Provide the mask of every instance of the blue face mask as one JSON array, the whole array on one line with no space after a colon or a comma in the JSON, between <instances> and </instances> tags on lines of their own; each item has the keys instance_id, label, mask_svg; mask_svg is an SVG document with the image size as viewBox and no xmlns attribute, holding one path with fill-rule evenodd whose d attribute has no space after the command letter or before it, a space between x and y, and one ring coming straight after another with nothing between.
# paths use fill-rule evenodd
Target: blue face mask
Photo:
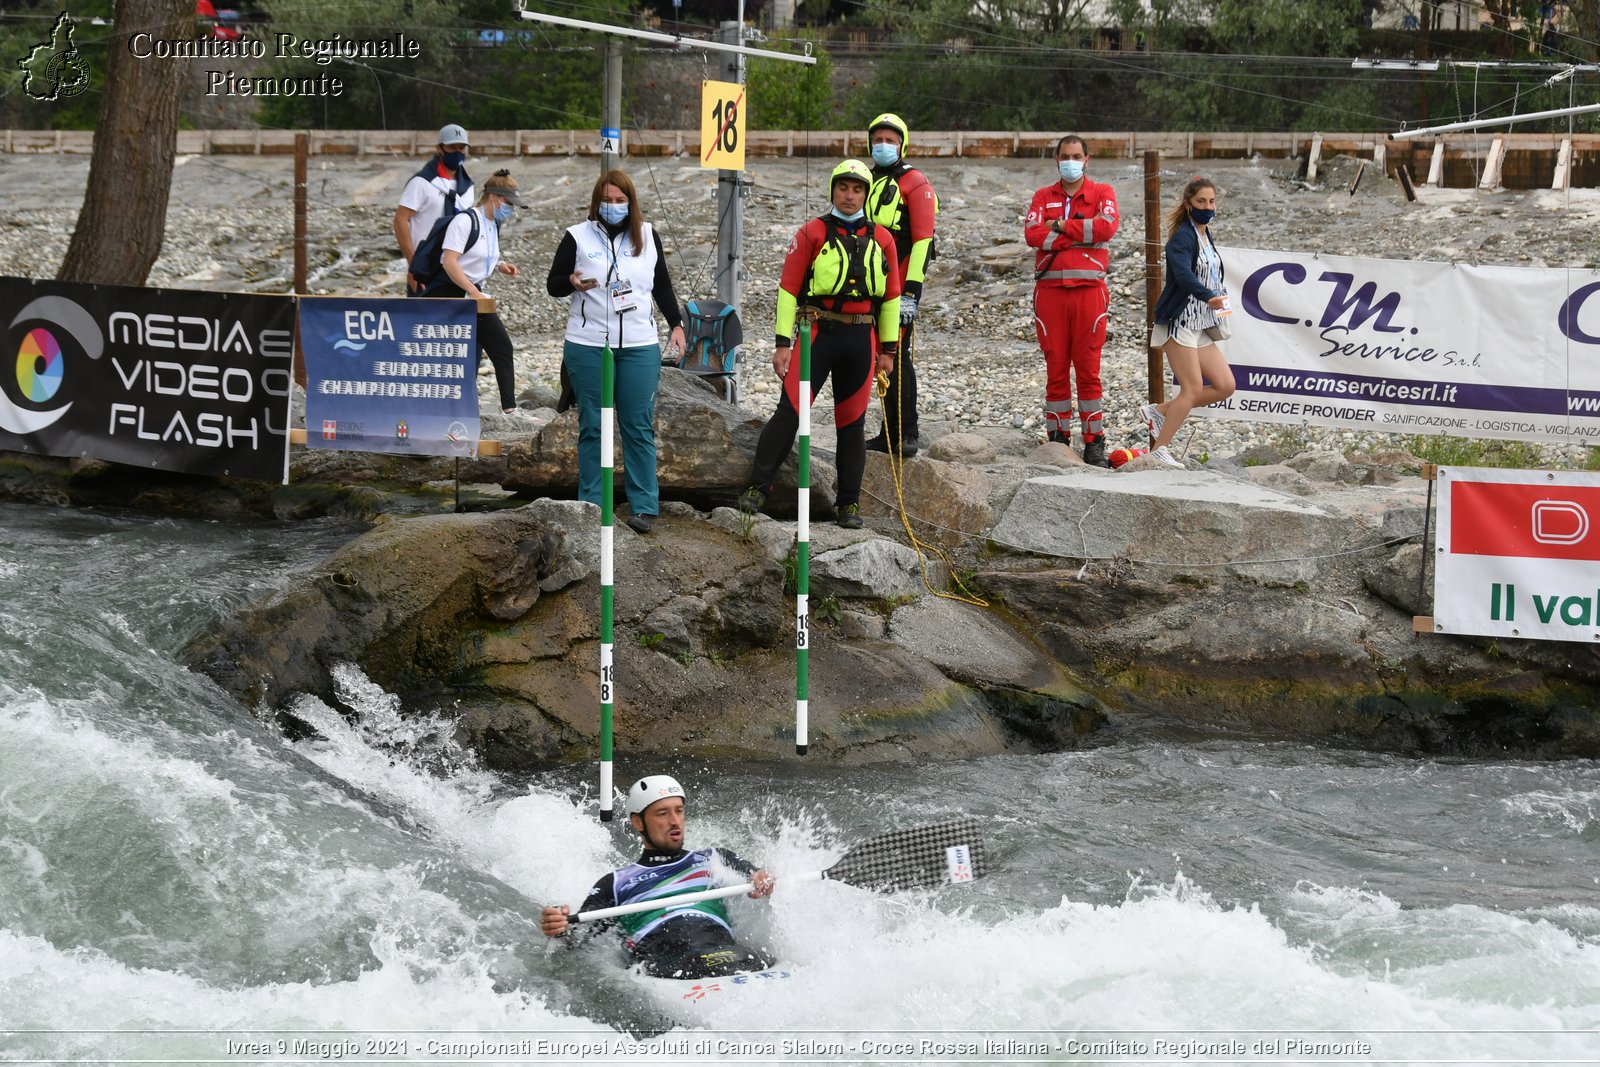
<instances>
[{"instance_id":1,"label":"blue face mask","mask_svg":"<svg viewBox=\"0 0 1600 1067\"><path fill-rule=\"evenodd\" d=\"M1215 215L1215 209L1203 209L1189 208L1189 216L1193 222L1198 225L1208 225L1213 219Z\"/></svg>"},{"instance_id":2,"label":"blue face mask","mask_svg":"<svg viewBox=\"0 0 1600 1067\"><path fill-rule=\"evenodd\" d=\"M1082 178L1084 174L1085 164L1083 160L1058 160L1058 170L1062 179L1067 182L1075 182Z\"/></svg>"},{"instance_id":3,"label":"blue face mask","mask_svg":"<svg viewBox=\"0 0 1600 1067\"><path fill-rule=\"evenodd\" d=\"M445 167L451 170L455 170L460 168L464 162L466 157L464 152L448 152L441 155L441 161Z\"/></svg>"},{"instance_id":4,"label":"blue face mask","mask_svg":"<svg viewBox=\"0 0 1600 1067\"><path fill-rule=\"evenodd\" d=\"M598 213L601 220L610 225L619 225L625 221L629 214L629 204L601 203L598 207Z\"/></svg>"},{"instance_id":5,"label":"blue face mask","mask_svg":"<svg viewBox=\"0 0 1600 1067\"><path fill-rule=\"evenodd\" d=\"M871 147L871 157L878 166L888 167L896 163L900 156L899 148L891 143L881 142Z\"/></svg>"},{"instance_id":6,"label":"blue face mask","mask_svg":"<svg viewBox=\"0 0 1600 1067\"><path fill-rule=\"evenodd\" d=\"M497 223L506 223L513 217L513 206L510 204L502 204L494 210L493 217Z\"/></svg>"},{"instance_id":7,"label":"blue face mask","mask_svg":"<svg viewBox=\"0 0 1600 1067\"><path fill-rule=\"evenodd\" d=\"M831 212L834 216L847 223L853 223L862 220L865 214L864 209L849 215L844 214L838 207L832 207Z\"/></svg>"}]
</instances>

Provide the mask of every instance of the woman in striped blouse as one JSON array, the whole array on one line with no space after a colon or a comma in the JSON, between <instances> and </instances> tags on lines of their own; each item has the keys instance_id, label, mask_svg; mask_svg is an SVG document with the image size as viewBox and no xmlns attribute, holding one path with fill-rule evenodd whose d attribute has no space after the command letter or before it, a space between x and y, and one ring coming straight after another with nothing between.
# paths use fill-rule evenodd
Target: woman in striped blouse
<instances>
[{"instance_id":1,"label":"woman in striped blouse","mask_svg":"<svg viewBox=\"0 0 1600 1067\"><path fill-rule=\"evenodd\" d=\"M1224 323L1232 311L1224 285L1223 261L1207 229L1216 212L1216 188L1209 179L1196 176L1186 184L1181 198L1167 216L1169 236L1165 246L1166 278L1155 309L1151 346L1162 348L1180 385L1176 396L1162 404L1145 404L1140 408L1153 437L1152 455L1169 466L1184 466L1166 448L1192 409L1228 398L1235 390L1235 380L1218 343L1231 332Z\"/></svg>"}]
</instances>

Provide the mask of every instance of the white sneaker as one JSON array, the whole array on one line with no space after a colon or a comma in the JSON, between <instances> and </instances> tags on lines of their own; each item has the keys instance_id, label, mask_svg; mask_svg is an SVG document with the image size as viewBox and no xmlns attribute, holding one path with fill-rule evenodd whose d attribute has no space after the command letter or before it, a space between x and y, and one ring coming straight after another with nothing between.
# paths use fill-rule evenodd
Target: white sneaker
<instances>
[{"instance_id":1,"label":"white sneaker","mask_svg":"<svg viewBox=\"0 0 1600 1067\"><path fill-rule=\"evenodd\" d=\"M1164 425L1164 417L1153 403L1141 404L1140 413L1144 419L1153 438L1159 435Z\"/></svg>"},{"instance_id":2,"label":"white sneaker","mask_svg":"<svg viewBox=\"0 0 1600 1067\"><path fill-rule=\"evenodd\" d=\"M1167 446L1161 446L1152 450L1149 455L1165 465L1180 469L1186 469L1184 464L1171 454Z\"/></svg>"}]
</instances>

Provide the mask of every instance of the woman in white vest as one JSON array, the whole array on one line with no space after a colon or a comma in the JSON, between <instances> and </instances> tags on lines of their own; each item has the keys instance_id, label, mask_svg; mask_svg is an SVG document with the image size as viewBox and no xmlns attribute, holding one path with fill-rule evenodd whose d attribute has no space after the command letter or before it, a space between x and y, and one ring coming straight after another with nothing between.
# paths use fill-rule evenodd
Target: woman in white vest
<instances>
[{"instance_id":1,"label":"woman in white vest","mask_svg":"<svg viewBox=\"0 0 1600 1067\"><path fill-rule=\"evenodd\" d=\"M615 357L615 417L621 440L630 528L648 534L660 509L653 424L655 399L662 362L656 321L651 306L658 308L670 329L669 352L682 353L686 337L659 236L643 218L633 182L619 169L603 173L593 188L586 220L567 230L555 254L546 287L551 296L571 299L564 349L564 364L579 402L579 497L596 504L601 503L600 441L601 363L603 349L610 347Z\"/></svg>"},{"instance_id":2,"label":"woman in white vest","mask_svg":"<svg viewBox=\"0 0 1600 1067\"><path fill-rule=\"evenodd\" d=\"M521 201L517 186L509 171L503 169L496 172L483 186L481 199L475 206L454 216L445 233L440 263L455 288L434 295L478 299L490 296L483 288L495 272L516 278L518 268L500 257L500 227L511 219L514 209ZM502 413L517 414L512 343L498 313L480 313L477 317L477 335L480 352L475 354L474 371L483 352L487 352L495 372Z\"/></svg>"}]
</instances>

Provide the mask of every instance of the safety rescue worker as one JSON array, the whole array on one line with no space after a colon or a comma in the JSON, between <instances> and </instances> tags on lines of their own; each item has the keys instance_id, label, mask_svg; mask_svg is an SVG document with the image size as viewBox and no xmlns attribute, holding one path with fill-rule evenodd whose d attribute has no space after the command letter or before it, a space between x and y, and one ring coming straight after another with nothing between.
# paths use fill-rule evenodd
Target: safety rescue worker
<instances>
[{"instance_id":1,"label":"safety rescue worker","mask_svg":"<svg viewBox=\"0 0 1600 1067\"><path fill-rule=\"evenodd\" d=\"M1107 328L1109 301L1107 282L1110 242L1121 222L1112 186L1091 180L1084 174L1090 158L1082 138L1069 134L1059 139L1055 155L1059 180L1035 192L1025 223L1025 240L1036 250L1034 308L1037 337L1047 365L1045 422L1050 440L1069 444L1073 389L1068 374L1075 378L1079 417L1082 424L1085 462L1102 467L1109 467L1102 417L1101 355Z\"/></svg>"},{"instance_id":2,"label":"safety rescue worker","mask_svg":"<svg viewBox=\"0 0 1600 1067\"><path fill-rule=\"evenodd\" d=\"M668 775L642 778L630 788L626 809L632 826L644 840L639 860L598 879L578 910L583 912L643 901L661 900L663 907L580 925L571 943L581 943L595 931L617 926L632 960L654 977L700 978L767 969L774 962L766 952L741 945L732 934L725 904L721 899L671 906L673 896L750 881L752 899L770 895L776 879L724 848L685 849L685 792L680 783ZM540 917L541 931L550 938L568 935L570 909L564 905L544 908Z\"/></svg>"},{"instance_id":3,"label":"safety rescue worker","mask_svg":"<svg viewBox=\"0 0 1600 1067\"><path fill-rule=\"evenodd\" d=\"M805 223L791 240L781 275L776 314L776 347L771 363L784 384L775 412L763 429L758 442L749 486L739 499L740 509L752 514L763 506L798 431L799 363L795 341L797 329L810 330L812 400L825 380L832 376L837 434L837 523L851 530L863 526L858 499L865 465L864 417L871 397L874 369L886 373L893 368L900 330L901 285L894 243L888 231L866 219L865 205L872 177L863 163L850 159L837 166L830 177L830 212Z\"/></svg>"},{"instance_id":4,"label":"safety rescue worker","mask_svg":"<svg viewBox=\"0 0 1600 1067\"><path fill-rule=\"evenodd\" d=\"M927 177L904 160L909 143L909 131L903 120L893 113L883 113L870 122L867 132L873 165L873 181L867 201L867 218L888 230L894 241L902 282L899 353L889 377L889 387L883 399L882 433L866 443L869 450L899 452L905 457L915 456L918 450L917 380L912 344L914 324L923 295L926 267L933 257L938 199Z\"/></svg>"}]
</instances>

